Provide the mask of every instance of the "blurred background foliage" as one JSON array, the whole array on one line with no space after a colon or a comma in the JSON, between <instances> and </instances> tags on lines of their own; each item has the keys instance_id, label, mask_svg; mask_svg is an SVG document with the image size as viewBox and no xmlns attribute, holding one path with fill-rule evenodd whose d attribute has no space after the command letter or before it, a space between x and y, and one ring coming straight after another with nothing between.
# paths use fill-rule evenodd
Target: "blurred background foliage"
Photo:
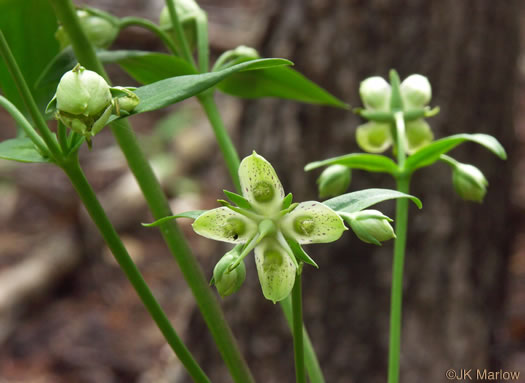
<instances>
[{"instance_id":1,"label":"blurred background foliage","mask_svg":"<svg viewBox=\"0 0 525 383\"><path fill-rule=\"evenodd\" d=\"M242 44L258 48L263 56L289 58L296 63L295 68L353 106L359 106L358 82L370 75L386 76L389 68L396 68L403 77L416 72L428 76L433 86L433 105L440 105L442 113L429 121L436 137L462 132L483 132L495 135L509 151L509 160L503 163L481 148L467 144L453 153L459 160L477 165L486 175L491 184L483 205L464 203L453 192L449 167L438 164L415 175L413 193L423 199L424 210L411 209L405 285L402 382L441 382L448 368L483 368L525 371L525 152L525 38L523 5L517 0L496 4L488 0L450 1L404 0L400 2L307 0L201 0L210 20L210 40L214 56ZM52 166L0 162L0 383L44 383L185 382L189 381L103 243L62 172ZM385 382L392 242L376 249L348 235L336 244L308 249L321 270L305 268L305 319L329 382ZM139 223L152 221L141 195L109 130L96 137L93 151L82 150L81 160L111 219L169 316L214 382L231 381L178 270L155 229L144 229ZM360 119L349 112L279 100L241 101L225 95L218 96L219 108L243 157L254 149L273 163L286 189L299 200L316 199L315 172L305 174L302 167L308 162L358 150L354 137ZM191 100L165 110L136 116L130 119L171 200L174 212L214 207L222 189L233 190L209 125L198 104ZM252 261L248 261L248 280L240 292L221 301L228 318L258 382L293 382L292 339L278 309L263 298ZM44 0L23 0L12 14L0 11L0 24L17 55L32 55L21 64L32 84L59 47L51 37L56 26ZM157 21L163 1L91 0L80 4L98 7L121 17L135 15ZM181 221L189 242L208 276L226 248L194 234L189 223ZM160 42L150 33L132 27L121 33L112 48L165 51ZM383 176L354 172L350 190L372 187L393 187L393 182ZM16 128L7 113L0 111L0 139L16 136ZM115 85L134 85L133 81L114 64L107 67ZM3 92L16 100L4 68L0 63L0 82ZM379 207L393 217L393 203L385 203ZM31 38L40 22L49 26L38 30L39 40ZM43 101L51 89L38 90ZM0 8L14 1L0 0Z\"/></svg>"}]
</instances>

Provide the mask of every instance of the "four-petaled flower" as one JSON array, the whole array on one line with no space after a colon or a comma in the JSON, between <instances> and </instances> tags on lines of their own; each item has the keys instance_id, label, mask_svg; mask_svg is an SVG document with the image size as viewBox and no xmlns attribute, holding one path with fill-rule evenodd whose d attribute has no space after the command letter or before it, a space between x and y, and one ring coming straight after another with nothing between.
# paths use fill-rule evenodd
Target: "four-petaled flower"
<instances>
[{"instance_id":1,"label":"four-petaled flower","mask_svg":"<svg viewBox=\"0 0 525 383\"><path fill-rule=\"evenodd\" d=\"M238 206L234 206L225 201L221 201L224 206L206 212L198 217L192 226L196 233L208 238L225 242L243 244L242 250L226 272L233 270L241 263L244 257L254 249L257 270L264 296L275 303L286 298L292 290L299 267L298 261L296 257L300 244L325 243L336 241L347 228L338 214L320 202L312 201L291 204L291 195L285 196L282 185L272 165L261 156L255 153L247 157L240 163L239 174L243 196L227 193Z\"/></svg>"}]
</instances>

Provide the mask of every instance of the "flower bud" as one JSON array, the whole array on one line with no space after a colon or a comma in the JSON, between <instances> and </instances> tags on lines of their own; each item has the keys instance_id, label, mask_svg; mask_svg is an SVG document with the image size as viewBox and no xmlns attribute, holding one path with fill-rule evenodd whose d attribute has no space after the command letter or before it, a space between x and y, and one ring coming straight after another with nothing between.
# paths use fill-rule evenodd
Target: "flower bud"
<instances>
[{"instance_id":1,"label":"flower bud","mask_svg":"<svg viewBox=\"0 0 525 383\"><path fill-rule=\"evenodd\" d=\"M130 88L118 86L110 88L114 96L116 92L116 97L115 101L116 101L117 114L120 114L120 110L130 113L140 102L139 97L131 89L135 90L137 88Z\"/></svg>"},{"instance_id":2,"label":"flower bud","mask_svg":"<svg viewBox=\"0 0 525 383\"><path fill-rule=\"evenodd\" d=\"M390 102L391 92L391 87L386 80L381 77L377 76L373 76L368 78L361 82L360 88L359 90L361 98L366 108L377 110L388 110Z\"/></svg>"},{"instance_id":3,"label":"flower bud","mask_svg":"<svg viewBox=\"0 0 525 383\"><path fill-rule=\"evenodd\" d=\"M89 41L97 48L106 48L110 46L117 37L119 30L118 26L108 18L101 17L101 16L92 14L83 10L77 10L77 15L79 19L81 27L85 33ZM60 26L54 35L59 42L60 48L63 49L70 45L69 37L62 26Z\"/></svg>"},{"instance_id":4,"label":"flower bud","mask_svg":"<svg viewBox=\"0 0 525 383\"><path fill-rule=\"evenodd\" d=\"M401 83L400 88L402 98L404 103L405 109L417 109L422 108L430 102L432 93L430 84L427 77L417 74L413 74L408 77Z\"/></svg>"},{"instance_id":5,"label":"flower bud","mask_svg":"<svg viewBox=\"0 0 525 383\"><path fill-rule=\"evenodd\" d=\"M74 115L82 115L88 117L94 117L102 113L111 103L112 98L109 86L103 77L94 72L77 65L74 69L64 74L59 83L56 93L56 106L59 111L68 113Z\"/></svg>"},{"instance_id":6,"label":"flower bud","mask_svg":"<svg viewBox=\"0 0 525 383\"><path fill-rule=\"evenodd\" d=\"M229 266L234 263L239 255L238 250L241 247L237 247L224 255L216 265L213 273L214 283L219 294L223 297L230 295L238 291L242 285L246 276L246 268L243 260L235 269L228 271Z\"/></svg>"},{"instance_id":7,"label":"flower bud","mask_svg":"<svg viewBox=\"0 0 525 383\"><path fill-rule=\"evenodd\" d=\"M358 238L364 242L372 244L381 245L381 242L389 240L396 237L393 229L389 222L393 222L390 218L376 210L364 210L356 213L343 215L343 218L347 221Z\"/></svg>"},{"instance_id":8,"label":"flower bud","mask_svg":"<svg viewBox=\"0 0 525 383\"><path fill-rule=\"evenodd\" d=\"M453 170L453 184L456 191L462 199L481 203L486 193L486 187L488 186L488 182L482 172L474 166L468 164L458 163Z\"/></svg>"},{"instance_id":9,"label":"flower bud","mask_svg":"<svg viewBox=\"0 0 525 383\"><path fill-rule=\"evenodd\" d=\"M257 50L253 48L247 46L241 45L232 50L228 50L221 54L217 60L215 64L213 69L214 71L221 70L233 65L246 61L258 59L261 58Z\"/></svg>"},{"instance_id":10,"label":"flower bud","mask_svg":"<svg viewBox=\"0 0 525 383\"><path fill-rule=\"evenodd\" d=\"M409 154L415 153L417 151L432 142L433 138L434 138L433 133L429 125L426 121L422 119L411 121L406 124L406 135L408 151Z\"/></svg>"},{"instance_id":11,"label":"flower bud","mask_svg":"<svg viewBox=\"0 0 525 383\"><path fill-rule=\"evenodd\" d=\"M175 6L178 19L184 31L185 36L191 51L192 51L196 48L197 40L196 19L204 13L195 0L174 0ZM166 5L161 12L159 19L159 25L170 30L175 44L179 45L172 29L172 23L168 8Z\"/></svg>"},{"instance_id":12,"label":"flower bud","mask_svg":"<svg viewBox=\"0 0 525 383\"><path fill-rule=\"evenodd\" d=\"M350 169L343 165L336 164L328 167L322 172L320 176L317 180L319 190L319 194L320 198L324 198L337 196L344 193L347 189L350 183L351 179L351 173Z\"/></svg>"}]
</instances>

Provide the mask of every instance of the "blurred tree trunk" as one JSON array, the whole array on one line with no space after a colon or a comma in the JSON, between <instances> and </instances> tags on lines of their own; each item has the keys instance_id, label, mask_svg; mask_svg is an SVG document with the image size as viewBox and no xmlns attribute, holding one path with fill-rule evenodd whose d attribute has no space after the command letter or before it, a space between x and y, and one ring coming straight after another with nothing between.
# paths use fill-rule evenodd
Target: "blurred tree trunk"
<instances>
[{"instance_id":1,"label":"blurred tree trunk","mask_svg":"<svg viewBox=\"0 0 525 383\"><path fill-rule=\"evenodd\" d=\"M473 144L466 144L451 154L461 161L475 164L482 169L491 184L483 206L461 201L452 190L450 169L442 163L415 173L412 192L424 201L423 211L411 207L405 277L401 376L404 383L445 381L444 372L450 368L497 368L505 359L507 350L500 345L496 333L501 321L508 255L514 232L510 201L510 182L513 159L513 95L518 49L518 0L495 3L489 0L449 1L404 0L399 2L379 1L288 0L274 10L261 51L267 57L285 57L294 60L297 69L354 106L359 106L358 89L360 81L370 75L387 76L389 68L397 68L402 78L412 73L422 73L430 78L435 96L431 104L441 106L441 115L428 120L437 138L460 132L482 132L495 135L511 153L510 161L502 162L484 149ZM320 269L306 268L304 285L306 322L318 351L328 382L386 382L392 242L380 248L362 244L349 232L342 241L331 245L317 245L307 249L320 265ZM310 161L358 151L353 134L361 121L349 112L276 100L263 100L248 103L239 140L243 156L254 149L273 163L287 191L293 193L297 200L315 199L315 174L303 173L303 166ZM277 307L263 300L252 263L247 284L236 298L226 299L227 314L259 382L293 382L293 369L291 339ZM372 187L394 187L394 181L385 176L355 171L350 190ZM394 217L393 202L380 207Z\"/></svg>"}]
</instances>

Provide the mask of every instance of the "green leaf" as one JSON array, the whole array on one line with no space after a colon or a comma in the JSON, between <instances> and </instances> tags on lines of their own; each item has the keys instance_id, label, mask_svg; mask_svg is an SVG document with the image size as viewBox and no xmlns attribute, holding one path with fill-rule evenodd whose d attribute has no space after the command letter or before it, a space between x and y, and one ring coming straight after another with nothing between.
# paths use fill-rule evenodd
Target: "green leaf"
<instances>
[{"instance_id":1,"label":"green leaf","mask_svg":"<svg viewBox=\"0 0 525 383\"><path fill-rule=\"evenodd\" d=\"M228 190L223 190L223 191L227 198L238 206L238 207L249 210L252 210L252 207L250 203L247 199L242 196L232 192L226 191Z\"/></svg>"},{"instance_id":2,"label":"green leaf","mask_svg":"<svg viewBox=\"0 0 525 383\"><path fill-rule=\"evenodd\" d=\"M266 97L273 97L298 101L307 103L332 106L346 109L350 108L347 104L333 96L325 90L306 78L301 74L291 68L285 67L275 67L254 72L238 73L227 78L218 85L218 89L225 93L243 98L252 99Z\"/></svg>"},{"instance_id":3,"label":"green leaf","mask_svg":"<svg viewBox=\"0 0 525 383\"><path fill-rule=\"evenodd\" d=\"M320 167L338 164L352 168L364 170L372 172L382 172L389 173L393 175L397 174L398 168L394 161L387 157L382 155L362 153L353 153L355 154L350 154L310 163L305 166L305 171L309 171Z\"/></svg>"},{"instance_id":4,"label":"green leaf","mask_svg":"<svg viewBox=\"0 0 525 383\"><path fill-rule=\"evenodd\" d=\"M393 190L387 189L366 189L359 191L345 194L323 202L326 205L336 211L341 212L352 213L360 211L380 202L392 199L403 198L408 198L414 202L421 210L422 204L420 200L413 196Z\"/></svg>"},{"instance_id":5,"label":"green leaf","mask_svg":"<svg viewBox=\"0 0 525 383\"><path fill-rule=\"evenodd\" d=\"M0 0L0 28L3 32L20 69L36 101L43 110L55 90L53 86L48 86L37 90L35 84L38 77L47 64L57 53L59 49L59 45L54 36L57 26L55 15L49 1L45 0ZM25 107L16 87L4 62L0 58L0 86L5 96L15 104L20 110L25 111Z\"/></svg>"},{"instance_id":6,"label":"green leaf","mask_svg":"<svg viewBox=\"0 0 525 383\"><path fill-rule=\"evenodd\" d=\"M284 198L282 203L281 210L285 210L289 208L290 207L292 203L293 197L292 193L288 193Z\"/></svg>"},{"instance_id":7,"label":"green leaf","mask_svg":"<svg viewBox=\"0 0 525 383\"><path fill-rule=\"evenodd\" d=\"M97 50L97 57L104 63L117 63L132 77L141 84L148 84L172 77L191 74L197 74L192 66L181 58L170 55L137 50L116 50L112 51L102 50ZM37 84L42 85L53 83L57 83L63 74L67 71L72 69L77 64L77 60L71 47L67 47L55 56L39 77Z\"/></svg>"},{"instance_id":8,"label":"green leaf","mask_svg":"<svg viewBox=\"0 0 525 383\"><path fill-rule=\"evenodd\" d=\"M428 166L439 160L440 156L450 151L460 144L466 141L469 141L477 143L485 147L503 160L507 158L505 150L498 140L492 136L485 134L458 134L437 140L419 150L406 159L405 167L408 172L412 172L422 167Z\"/></svg>"},{"instance_id":9,"label":"green leaf","mask_svg":"<svg viewBox=\"0 0 525 383\"><path fill-rule=\"evenodd\" d=\"M43 157L29 138L25 137L18 137L20 138L9 139L0 143L0 158L3 159L29 163L43 163L50 162L48 158Z\"/></svg>"},{"instance_id":10,"label":"green leaf","mask_svg":"<svg viewBox=\"0 0 525 383\"><path fill-rule=\"evenodd\" d=\"M172 77L194 74L197 73L192 66L180 57L159 53L154 53L142 51L130 51L123 50L119 51L101 51L96 53L103 63L117 63L132 77L141 84L149 84Z\"/></svg>"},{"instance_id":11,"label":"green leaf","mask_svg":"<svg viewBox=\"0 0 525 383\"><path fill-rule=\"evenodd\" d=\"M170 216L164 217L158 220L148 224L149 223L142 223L142 226L147 227L153 227L158 226L164 223L174 219L181 218L185 218L196 219L201 215L207 211L208 210L197 210L195 211L191 211L185 212Z\"/></svg>"},{"instance_id":12,"label":"green leaf","mask_svg":"<svg viewBox=\"0 0 525 383\"><path fill-rule=\"evenodd\" d=\"M212 87L230 75L242 71L246 71L257 70L276 66L291 65L290 61L282 59L260 59L239 64L220 71L194 75L179 76L166 79L139 88L134 92L140 99L139 105L132 111L131 115L156 110L183 100L196 95ZM119 117L113 116L112 120L116 119Z\"/></svg>"},{"instance_id":13,"label":"green leaf","mask_svg":"<svg viewBox=\"0 0 525 383\"><path fill-rule=\"evenodd\" d=\"M313 266L318 269L319 267L316 263L304 250L299 244L298 242L290 238L286 238L286 240L296 258L301 261L310 265Z\"/></svg>"}]
</instances>

